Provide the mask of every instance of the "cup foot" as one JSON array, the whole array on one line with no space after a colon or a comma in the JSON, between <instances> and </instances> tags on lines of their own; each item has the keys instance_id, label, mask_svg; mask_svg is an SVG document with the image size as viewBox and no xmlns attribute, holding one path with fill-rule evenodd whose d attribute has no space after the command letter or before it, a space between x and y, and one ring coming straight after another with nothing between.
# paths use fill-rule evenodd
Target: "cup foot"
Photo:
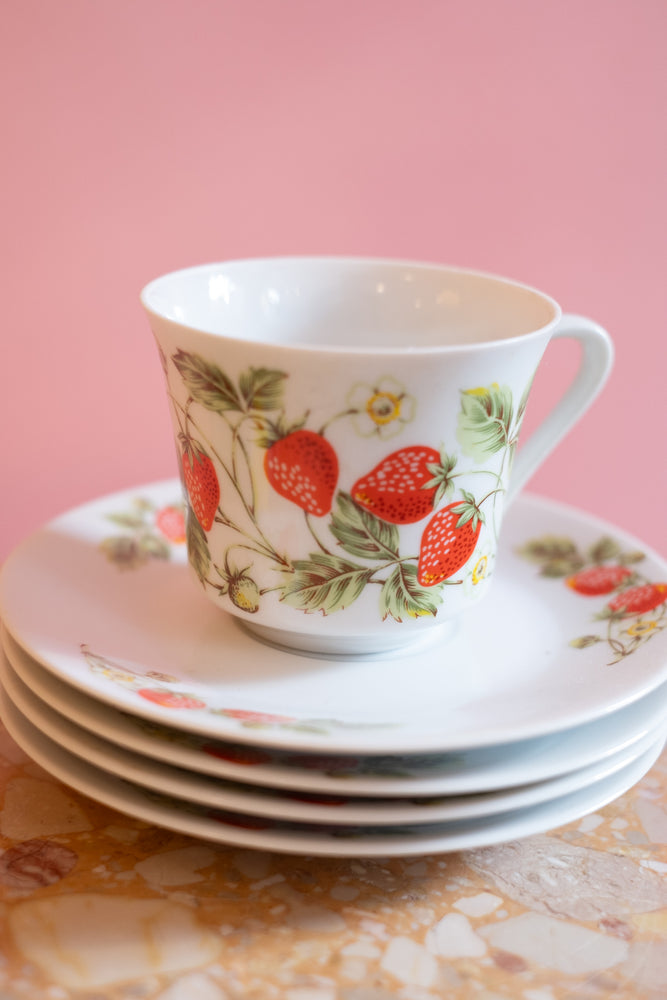
<instances>
[{"instance_id":1,"label":"cup foot","mask_svg":"<svg viewBox=\"0 0 667 1000\"><path fill-rule=\"evenodd\" d=\"M395 633L383 635L352 635L322 636L306 633L299 633L248 622L236 620L252 637L267 645L300 655L345 659L384 656L400 655L419 647L450 640L457 630L457 621L451 620L417 633L412 632L407 636L400 636Z\"/></svg>"}]
</instances>

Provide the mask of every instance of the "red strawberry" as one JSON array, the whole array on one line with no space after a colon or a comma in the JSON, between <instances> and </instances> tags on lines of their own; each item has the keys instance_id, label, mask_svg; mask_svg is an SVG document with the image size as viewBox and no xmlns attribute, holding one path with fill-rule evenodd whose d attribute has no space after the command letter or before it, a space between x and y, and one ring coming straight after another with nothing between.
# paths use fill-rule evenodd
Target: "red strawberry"
<instances>
[{"instance_id":1,"label":"red strawberry","mask_svg":"<svg viewBox=\"0 0 667 1000\"><path fill-rule=\"evenodd\" d=\"M156 526L165 537L170 541L175 544L183 543L186 539L185 520L183 511L179 508L173 506L169 506L161 509L156 516Z\"/></svg>"},{"instance_id":2,"label":"red strawberry","mask_svg":"<svg viewBox=\"0 0 667 1000\"><path fill-rule=\"evenodd\" d=\"M205 744L202 748L203 751L212 756L236 764L249 766L266 764L272 760L271 754L257 749L253 747L235 746L226 746L215 744Z\"/></svg>"},{"instance_id":3,"label":"red strawberry","mask_svg":"<svg viewBox=\"0 0 667 1000\"><path fill-rule=\"evenodd\" d=\"M633 587L622 592L609 601L607 606L613 613L628 615L643 614L656 608L667 601L667 583L651 583Z\"/></svg>"},{"instance_id":4,"label":"red strawberry","mask_svg":"<svg viewBox=\"0 0 667 1000\"><path fill-rule=\"evenodd\" d=\"M284 792L284 797L294 801L333 807L348 805L351 799L341 796L319 794L313 794L294 792Z\"/></svg>"},{"instance_id":5,"label":"red strawberry","mask_svg":"<svg viewBox=\"0 0 667 1000\"><path fill-rule=\"evenodd\" d=\"M252 724L276 724L291 723L295 719L288 717L249 710L237 709L219 709L221 715Z\"/></svg>"},{"instance_id":6,"label":"red strawberry","mask_svg":"<svg viewBox=\"0 0 667 1000\"><path fill-rule=\"evenodd\" d=\"M298 429L273 442L265 454L264 463L267 479L276 492L309 513L318 516L326 515L331 509L334 492L337 484L339 467L336 454L330 443L321 435L309 430Z\"/></svg>"},{"instance_id":7,"label":"red strawberry","mask_svg":"<svg viewBox=\"0 0 667 1000\"><path fill-rule=\"evenodd\" d=\"M206 531L211 530L220 499L220 488L216 472L212 460L201 447L190 439L182 438L183 444L182 465L185 484L193 511L201 527Z\"/></svg>"},{"instance_id":8,"label":"red strawberry","mask_svg":"<svg viewBox=\"0 0 667 1000\"><path fill-rule=\"evenodd\" d=\"M166 708L189 709L197 709L206 708L206 704L201 700L194 697L176 692L172 692L159 689L140 689L137 693L142 697L154 703Z\"/></svg>"},{"instance_id":9,"label":"red strawberry","mask_svg":"<svg viewBox=\"0 0 667 1000\"><path fill-rule=\"evenodd\" d=\"M425 446L411 446L396 451L387 456L366 475L357 480L350 493L355 502L385 521L396 524L414 523L429 515L434 507L434 499L440 484L434 478L435 466L440 467L440 455L435 449Z\"/></svg>"},{"instance_id":10,"label":"red strawberry","mask_svg":"<svg viewBox=\"0 0 667 1000\"><path fill-rule=\"evenodd\" d=\"M215 821L223 824L250 830L263 830L268 828L272 825L272 821L264 818L229 812L221 810L211 810L207 812L208 817Z\"/></svg>"},{"instance_id":11,"label":"red strawberry","mask_svg":"<svg viewBox=\"0 0 667 1000\"><path fill-rule=\"evenodd\" d=\"M598 596L610 593L623 582L633 575L633 571L621 565L597 565L581 571L566 579L566 584L577 593L588 596Z\"/></svg>"},{"instance_id":12,"label":"red strawberry","mask_svg":"<svg viewBox=\"0 0 667 1000\"><path fill-rule=\"evenodd\" d=\"M417 578L421 585L427 587L434 586L448 579L466 563L475 549L480 533L483 517L470 494L464 493L464 501L452 503L435 514L427 524L421 539Z\"/></svg>"}]
</instances>

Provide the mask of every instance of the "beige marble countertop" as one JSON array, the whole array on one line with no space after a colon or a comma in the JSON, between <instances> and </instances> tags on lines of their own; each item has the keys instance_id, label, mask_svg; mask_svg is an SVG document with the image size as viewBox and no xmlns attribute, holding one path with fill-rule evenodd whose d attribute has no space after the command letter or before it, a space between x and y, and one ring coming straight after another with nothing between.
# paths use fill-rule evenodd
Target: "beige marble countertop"
<instances>
[{"instance_id":1,"label":"beige marble countertop","mask_svg":"<svg viewBox=\"0 0 667 1000\"><path fill-rule=\"evenodd\" d=\"M667 750L637 786L607 807L572 824L525 840L468 852L403 859L328 859L281 855L219 846L162 830L109 809L65 787L40 768L2 730L0 740L0 1000L391 1000L502 1000L600 1000L663 1000L667 995Z\"/></svg>"}]
</instances>

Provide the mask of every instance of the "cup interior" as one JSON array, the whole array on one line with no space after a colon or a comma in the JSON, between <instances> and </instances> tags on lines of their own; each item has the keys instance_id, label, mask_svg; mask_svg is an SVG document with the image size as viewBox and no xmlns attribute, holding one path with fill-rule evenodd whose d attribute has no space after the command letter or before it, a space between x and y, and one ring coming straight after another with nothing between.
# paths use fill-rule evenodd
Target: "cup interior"
<instances>
[{"instance_id":1,"label":"cup interior","mask_svg":"<svg viewBox=\"0 0 667 1000\"><path fill-rule=\"evenodd\" d=\"M204 265L168 274L150 283L142 293L142 302L148 312L175 323L215 335L248 341L314 349L357 351L399 350L410 352L506 340L540 330L559 319L559 308L551 298L523 284L478 272L432 265L356 258L311 258L252 259Z\"/></svg>"}]
</instances>

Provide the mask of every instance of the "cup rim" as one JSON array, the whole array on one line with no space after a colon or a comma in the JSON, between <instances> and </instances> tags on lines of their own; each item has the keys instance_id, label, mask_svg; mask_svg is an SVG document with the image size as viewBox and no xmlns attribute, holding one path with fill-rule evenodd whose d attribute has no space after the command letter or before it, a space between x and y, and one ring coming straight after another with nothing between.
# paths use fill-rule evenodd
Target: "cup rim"
<instances>
[{"instance_id":1,"label":"cup rim","mask_svg":"<svg viewBox=\"0 0 667 1000\"><path fill-rule=\"evenodd\" d=\"M141 305L148 315L218 341L262 345L287 352L383 357L404 357L454 354L461 351L474 353L504 346L521 343L544 336L558 324L563 314L561 307L553 297L530 284L486 270L431 261L394 257L335 254L278 254L265 256L232 258L205 262L171 270L156 277L143 286L139 296ZM402 345L386 347L304 343L285 343L260 338L250 341L232 334L204 329L198 325L174 318L151 303L151 297L158 287L176 278L226 267L249 265L259 266L283 263L298 265L346 265L398 269L466 276L526 293L538 299L551 310L552 316L548 321L528 331L510 336L457 344Z\"/></svg>"}]
</instances>

